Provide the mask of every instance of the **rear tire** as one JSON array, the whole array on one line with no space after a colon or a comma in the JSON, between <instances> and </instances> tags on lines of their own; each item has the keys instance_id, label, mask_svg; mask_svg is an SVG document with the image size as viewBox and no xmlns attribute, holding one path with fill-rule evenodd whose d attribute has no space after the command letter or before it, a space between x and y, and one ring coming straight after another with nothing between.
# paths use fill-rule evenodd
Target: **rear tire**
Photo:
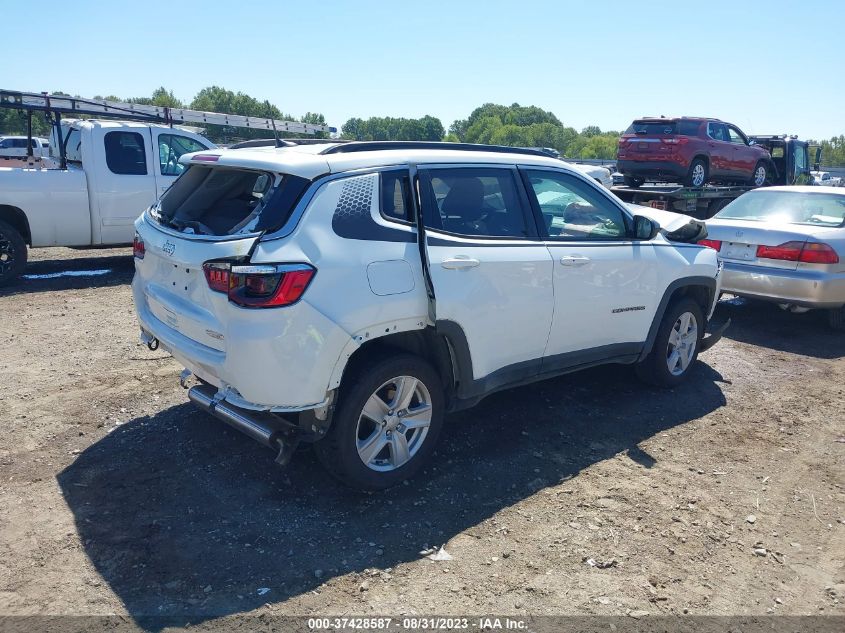
<instances>
[{"instance_id":1,"label":"rear tire","mask_svg":"<svg viewBox=\"0 0 845 633\"><path fill-rule=\"evenodd\" d=\"M0 286L10 283L24 271L27 261L27 248L25 240L17 230L6 222L0 221Z\"/></svg>"},{"instance_id":2,"label":"rear tire","mask_svg":"<svg viewBox=\"0 0 845 633\"><path fill-rule=\"evenodd\" d=\"M701 306L691 298L682 298L669 305L660 324L652 349L648 356L636 366L635 370L639 378L648 383L662 387L674 387L686 379L697 358L700 344L704 331L705 324Z\"/></svg>"},{"instance_id":3,"label":"rear tire","mask_svg":"<svg viewBox=\"0 0 845 633\"><path fill-rule=\"evenodd\" d=\"M708 182L709 172L706 161L701 158L696 158L690 165L689 170L683 184L692 187L702 187Z\"/></svg>"},{"instance_id":4,"label":"rear tire","mask_svg":"<svg viewBox=\"0 0 845 633\"><path fill-rule=\"evenodd\" d=\"M362 365L341 384L339 399L328 435L313 446L318 459L333 476L346 485L359 490L372 491L385 489L413 476L424 466L434 449L443 423L445 403L441 381L435 369L420 357L409 354L401 354Z\"/></svg>"},{"instance_id":5,"label":"rear tire","mask_svg":"<svg viewBox=\"0 0 845 633\"><path fill-rule=\"evenodd\" d=\"M638 188L644 183L644 179L640 177L624 175L623 178L624 184L629 187Z\"/></svg>"},{"instance_id":6,"label":"rear tire","mask_svg":"<svg viewBox=\"0 0 845 633\"><path fill-rule=\"evenodd\" d=\"M833 330L840 331L845 331L845 307L839 307L841 308L828 310L828 319L829 325Z\"/></svg>"},{"instance_id":7,"label":"rear tire","mask_svg":"<svg viewBox=\"0 0 845 633\"><path fill-rule=\"evenodd\" d=\"M760 187L766 185L769 179L769 169L765 162L759 161L756 165L748 184L755 187Z\"/></svg>"}]
</instances>

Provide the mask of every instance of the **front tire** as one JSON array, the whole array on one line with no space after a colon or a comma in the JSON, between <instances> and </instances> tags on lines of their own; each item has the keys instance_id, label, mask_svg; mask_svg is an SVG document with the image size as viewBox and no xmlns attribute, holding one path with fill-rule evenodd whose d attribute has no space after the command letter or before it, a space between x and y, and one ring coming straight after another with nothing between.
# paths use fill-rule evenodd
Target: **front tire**
<instances>
[{"instance_id":1,"label":"front tire","mask_svg":"<svg viewBox=\"0 0 845 633\"><path fill-rule=\"evenodd\" d=\"M657 386L666 387L674 387L685 380L696 360L705 325L702 310L698 303L689 298L682 298L668 307L659 327L652 349L648 356L636 366L636 373L644 381Z\"/></svg>"},{"instance_id":2,"label":"front tire","mask_svg":"<svg viewBox=\"0 0 845 633\"><path fill-rule=\"evenodd\" d=\"M421 358L408 354L400 354L362 366L342 384L337 406L328 435L314 445L317 457L327 470L344 484L359 490L372 491L385 489L415 475L431 456L442 427L445 403L441 381L433 367Z\"/></svg>"},{"instance_id":3,"label":"front tire","mask_svg":"<svg viewBox=\"0 0 845 633\"><path fill-rule=\"evenodd\" d=\"M700 158L697 158L691 162L684 184L687 186L696 187L702 187L708 182L709 172L706 161Z\"/></svg>"},{"instance_id":4,"label":"front tire","mask_svg":"<svg viewBox=\"0 0 845 633\"><path fill-rule=\"evenodd\" d=\"M11 282L22 273L26 266L27 260L27 248L25 240L17 230L6 222L0 221L0 286Z\"/></svg>"}]
</instances>

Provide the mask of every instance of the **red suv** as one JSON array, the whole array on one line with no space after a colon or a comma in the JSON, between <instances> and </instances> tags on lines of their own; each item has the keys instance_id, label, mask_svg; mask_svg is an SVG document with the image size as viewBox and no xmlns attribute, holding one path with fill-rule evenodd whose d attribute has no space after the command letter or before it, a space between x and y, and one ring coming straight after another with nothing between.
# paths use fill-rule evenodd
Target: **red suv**
<instances>
[{"instance_id":1,"label":"red suv","mask_svg":"<svg viewBox=\"0 0 845 633\"><path fill-rule=\"evenodd\" d=\"M739 183L760 186L766 184L775 173L769 152L760 146L750 142L744 133L735 126L717 119L683 117L679 118L646 118L635 120L619 139L617 157L617 170L623 174L626 186L638 187L646 181L681 182L687 186L700 187L709 182Z\"/></svg>"}]
</instances>

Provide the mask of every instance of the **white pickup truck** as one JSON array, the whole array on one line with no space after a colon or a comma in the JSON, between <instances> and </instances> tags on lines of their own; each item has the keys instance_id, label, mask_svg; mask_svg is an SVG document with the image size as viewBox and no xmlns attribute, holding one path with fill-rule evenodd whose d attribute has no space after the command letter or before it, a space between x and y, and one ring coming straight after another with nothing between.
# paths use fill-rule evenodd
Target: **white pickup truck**
<instances>
[{"instance_id":1,"label":"white pickup truck","mask_svg":"<svg viewBox=\"0 0 845 633\"><path fill-rule=\"evenodd\" d=\"M214 144L201 136L178 127L138 122L102 120L64 120L62 124L62 137L66 141L67 169L28 169L0 167L0 285L7 283L21 273L26 265L27 247L120 245L133 243L135 219L168 188L184 168L178 161L182 154L213 148ZM54 148L58 145L54 133L51 144Z\"/></svg>"}]
</instances>

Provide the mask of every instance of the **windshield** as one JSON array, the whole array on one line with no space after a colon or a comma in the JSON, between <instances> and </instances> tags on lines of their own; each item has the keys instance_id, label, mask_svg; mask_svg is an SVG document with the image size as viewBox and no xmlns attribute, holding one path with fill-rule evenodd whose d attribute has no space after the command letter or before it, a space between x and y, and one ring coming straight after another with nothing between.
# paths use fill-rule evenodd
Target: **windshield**
<instances>
[{"instance_id":1,"label":"windshield","mask_svg":"<svg viewBox=\"0 0 845 633\"><path fill-rule=\"evenodd\" d=\"M845 195L788 191L753 191L739 197L714 216L717 219L733 219L753 221L782 222L793 224L814 225L829 227L845 227Z\"/></svg>"}]
</instances>

